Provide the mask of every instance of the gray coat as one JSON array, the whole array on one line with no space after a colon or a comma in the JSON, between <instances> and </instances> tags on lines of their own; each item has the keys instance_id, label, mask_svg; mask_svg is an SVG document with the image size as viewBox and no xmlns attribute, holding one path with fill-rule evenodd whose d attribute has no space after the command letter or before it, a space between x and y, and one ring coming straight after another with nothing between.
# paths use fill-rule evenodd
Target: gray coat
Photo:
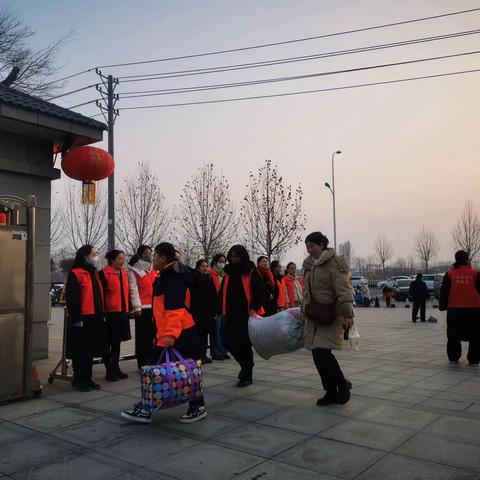
<instances>
[{"instance_id":1,"label":"gray coat","mask_svg":"<svg viewBox=\"0 0 480 480\"><path fill-rule=\"evenodd\" d=\"M310 256L305 259L303 264L304 274L304 296L302 309L305 313L305 308L309 303L312 295L316 302L327 304L336 303L336 320L332 325L324 326L317 323L305 316L304 335L305 347L310 350L321 348L339 350L343 348L343 326L346 318L354 318L353 304L354 300L353 290L350 284L349 273L347 262L336 254L333 249L326 249L322 254L320 258L316 260Z\"/></svg>"}]
</instances>

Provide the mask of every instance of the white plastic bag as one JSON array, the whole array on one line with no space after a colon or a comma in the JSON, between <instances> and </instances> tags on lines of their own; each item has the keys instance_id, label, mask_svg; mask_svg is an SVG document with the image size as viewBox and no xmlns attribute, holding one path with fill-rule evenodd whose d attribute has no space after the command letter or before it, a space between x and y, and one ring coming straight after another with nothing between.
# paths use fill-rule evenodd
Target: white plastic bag
<instances>
[{"instance_id":1,"label":"white plastic bag","mask_svg":"<svg viewBox=\"0 0 480 480\"><path fill-rule=\"evenodd\" d=\"M262 358L267 359L275 355L288 353L304 347L302 315L299 308L292 308L278 313L269 317L262 317L258 316L250 317L248 326L250 341L257 352Z\"/></svg>"},{"instance_id":2,"label":"white plastic bag","mask_svg":"<svg viewBox=\"0 0 480 480\"><path fill-rule=\"evenodd\" d=\"M355 325L352 325L349 331L349 335L350 349L355 351L359 351L360 349L360 335Z\"/></svg>"}]
</instances>

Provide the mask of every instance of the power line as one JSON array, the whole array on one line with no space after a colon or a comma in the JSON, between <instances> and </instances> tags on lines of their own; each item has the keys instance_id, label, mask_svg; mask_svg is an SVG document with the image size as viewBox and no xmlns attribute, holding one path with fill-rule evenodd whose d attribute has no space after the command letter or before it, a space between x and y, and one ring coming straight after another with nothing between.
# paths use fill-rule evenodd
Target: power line
<instances>
[{"instance_id":1,"label":"power line","mask_svg":"<svg viewBox=\"0 0 480 480\"><path fill-rule=\"evenodd\" d=\"M303 56L281 58L263 61L210 67L206 68L182 70L176 71L134 75L119 77L122 83L127 83L139 81L143 81L191 76L204 74L219 73L231 71L293 63L352 54L411 45L415 44L454 38L477 34L480 33L480 29L472 30L428 37L424 37L385 44L373 45L350 49L327 52Z\"/></svg>"},{"instance_id":2,"label":"power line","mask_svg":"<svg viewBox=\"0 0 480 480\"><path fill-rule=\"evenodd\" d=\"M93 84L80 88L52 97L49 98L45 101L50 101L76 93L86 90L90 88L95 87L99 85L98 83L94 84Z\"/></svg>"},{"instance_id":3,"label":"power line","mask_svg":"<svg viewBox=\"0 0 480 480\"><path fill-rule=\"evenodd\" d=\"M209 56L236 52L270 47L275 46L297 43L319 39L328 38L344 35L369 31L408 24L443 18L471 13L480 11L480 8L474 8L472 9L458 11L418 18L361 28L342 31L333 33L282 41L236 48L199 53L173 57L121 63L105 65L102 65L97 68L107 68L146 64L185 59Z\"/></svg>"},{"instance_id":4,"label":"power line","mask_svg":"<svg viewBox=\"0 0 480 480\"><path fill-rule=\"evenodd\" d=\"M222 103L241 101L263 99L291 96L334 91L384 85L422 80L427 79L445 77L480 72L480 68L474 69L437 74L399 79L377 82L349 85L320 89L301 91L292 92L277 94L243 97L225 99L191 102L168 104L164 104L139 106L125 107L119 108L119 110L131 110L187 106Z\"/></svg>"},{"instance_id":5,"label":"power line","mask_svg":"<svg viewBox=\"0 0 480 480\"><path fill-rule=\"evenodd\" d=\"M53 81L45 84L42 86L47 86L73 78L77 76L79 76L94 70L93 68L85 70L84 70L67 76Z\"/></svg>"},{"instance_id":6,"label":"power line","mask_svg":"<svg viewBox=\"0 0 480 480\"><path fill-rule=\"evenodd\" d=\"M186 93L190 93L200 91L221 89L255 85L313 78L318 77L378 69L383 68L406 65L453 58L472 55L480 53L480 49L476 51L465 52L454 54L432 57L375 65L323 72L316 73L274 78L254 80L242 82L218 84L214 85L198 86L168 89L158 93L143 94L127 96L121 96L121 98L135 98L173 94Z\"/></svg>"},{"instance_id":7,"label":"power line","mask_svg":"<svg viewBox=\"0 0 480 480\"><path fill-rule=\"evenodd\" d=\"M98 101L99 101L103 100L99 98L84 102L80 104L72 106L68 106L67 108L72 109L77 108L94 103Z\"/></svg>"}]
</instances>

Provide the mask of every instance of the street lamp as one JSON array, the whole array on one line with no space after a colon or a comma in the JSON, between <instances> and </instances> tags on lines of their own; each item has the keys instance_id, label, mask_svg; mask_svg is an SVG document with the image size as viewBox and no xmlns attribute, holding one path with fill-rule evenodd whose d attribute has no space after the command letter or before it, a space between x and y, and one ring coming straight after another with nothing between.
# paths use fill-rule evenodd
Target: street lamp
<instances>
[{"instance_id":1,"label":"street lamp","mask_svg":"<svg viewBox=\"0 0 480 480\"><path fill-rule=\"evenodd\" d=\"M332 168L332 186L329 182L325 182L325 186L329 189L332 194L333 200L333 223L334 243L334 249L337 249L336 226L336 213L335 190L335 180L334 165L334 161L335 155L340 155L342 152L338 150L333 153L331 158Z\"/></svg>"}]
</instances>

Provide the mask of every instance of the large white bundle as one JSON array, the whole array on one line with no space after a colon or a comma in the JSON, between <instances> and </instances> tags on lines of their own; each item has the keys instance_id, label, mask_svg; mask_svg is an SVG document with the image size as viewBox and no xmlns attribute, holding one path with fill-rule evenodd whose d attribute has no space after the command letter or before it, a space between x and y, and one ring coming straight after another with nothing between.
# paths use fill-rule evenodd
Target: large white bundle
<instances>
[{"instance_id":1,"label":"large white bundle","mask_svg":"<svg viewBox=\"0 0 480 480\"><path fill-rule=\"evenodd\" d=\"M278 313L272 316L263 318L258 316L250 317L248 326L250 341L257 352L262 358L267 359L275 355L288 353L304 347L303 334L303 326L301 322L302 315L299 308L292 308Z\"/></svg>"}]
</instances>

